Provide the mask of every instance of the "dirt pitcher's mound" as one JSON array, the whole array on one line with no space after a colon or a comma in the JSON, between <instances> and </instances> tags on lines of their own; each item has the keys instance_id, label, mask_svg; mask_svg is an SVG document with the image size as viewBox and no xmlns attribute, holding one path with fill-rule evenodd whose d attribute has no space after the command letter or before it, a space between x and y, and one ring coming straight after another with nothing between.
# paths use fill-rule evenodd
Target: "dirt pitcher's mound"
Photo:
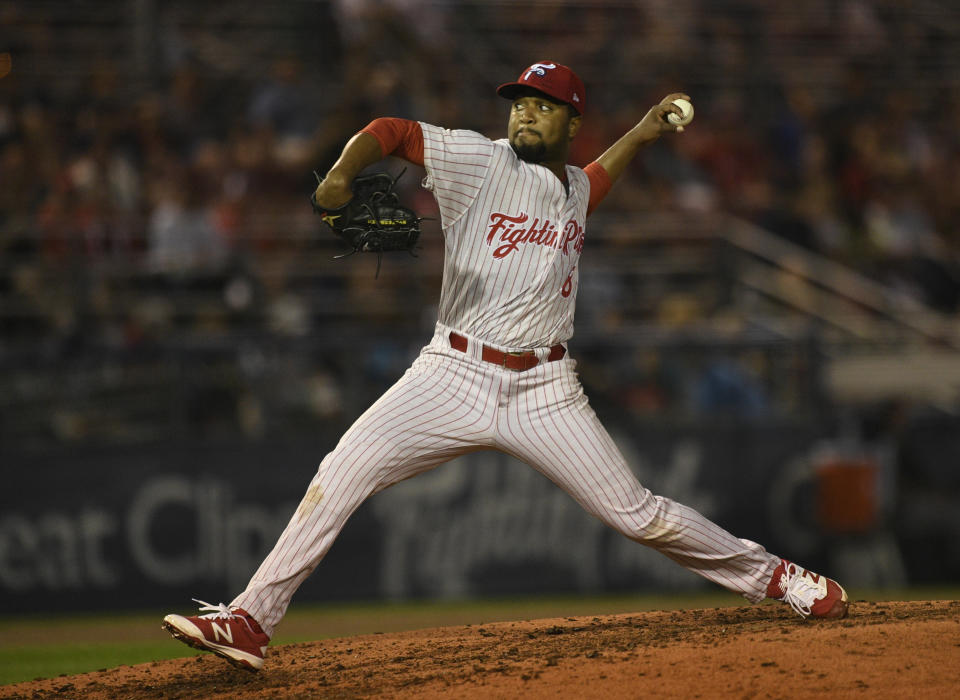
<instances>
[{"instance_id":1,"label":"dirt pitcher's mound","mask_svg":"<svg viewBox=\"0 0 960 700\"><path fill-rule=\"evenodd\" d=\"M510 622L353 637L272 648L259 675L238 670L212 655L160 662L0 688L2 698L203 698L347 698L370 697L518 698L767 697L955 698L960 683L960 601L853 604L849 619L838 621L803 621L782 605Z\"/></svg>"}]
</instances>

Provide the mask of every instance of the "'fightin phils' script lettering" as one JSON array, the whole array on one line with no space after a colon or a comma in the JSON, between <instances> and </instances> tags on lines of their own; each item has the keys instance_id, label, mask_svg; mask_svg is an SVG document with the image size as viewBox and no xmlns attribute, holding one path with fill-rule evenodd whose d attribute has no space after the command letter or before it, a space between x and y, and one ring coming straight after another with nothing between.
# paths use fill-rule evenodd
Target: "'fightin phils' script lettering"
<instances>
[{"instance_id":1,"label":"'fightin phils' script lettering","mask_svg":"<svg viewBox=\"0 0 960 700\"><path fill-rule=\"evenodd\" d=\"M554 248L569 256L571 244L576 253L581 253L584 241L584 230L582 225L574 219L569 220L561 230L548 219L541 221L535 217L530 225L526 225L530 217L524 213L513 216L496 212L490 215L490 224L486 239L487 245L493 245L495 240L503 244L493 250L493 258L503 258L518 249L521 244L534 244Z\"/></svg>"}]
</instances>

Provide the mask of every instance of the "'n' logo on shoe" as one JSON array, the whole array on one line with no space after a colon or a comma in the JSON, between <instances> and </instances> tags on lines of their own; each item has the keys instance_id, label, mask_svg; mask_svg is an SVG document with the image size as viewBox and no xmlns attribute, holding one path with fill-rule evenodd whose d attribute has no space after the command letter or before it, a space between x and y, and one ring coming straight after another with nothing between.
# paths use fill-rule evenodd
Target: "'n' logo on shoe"
<instances>
[{"instance_id":1,"label":"'n' logo on shoe","mask_svg":"<svg viewBox=\"0 0 960 700\"><path fill-rule=\"evenodd\" d=\"M217 623L210 622L213 633L214 641L219 641L221 636L230 644L233 644L233 639L232 630L228 624L225 629L219 626Z\"/></svg>"}]
</instances>

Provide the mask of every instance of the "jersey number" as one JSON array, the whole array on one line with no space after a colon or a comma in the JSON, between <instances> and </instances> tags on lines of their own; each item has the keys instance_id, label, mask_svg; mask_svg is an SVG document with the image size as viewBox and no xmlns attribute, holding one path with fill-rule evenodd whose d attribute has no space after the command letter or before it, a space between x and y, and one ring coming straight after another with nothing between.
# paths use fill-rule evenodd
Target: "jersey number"
<instances>
[{"instance_id":1,"label":"jersey number","mask_svg":"<svg viewBox=\"0 0 960 700\"><path fill-rule=\"evenodd\" d=\"M576 265L574 265L564 283L561 289L561 296L565 297L569 297L572 292L573 285L572 284L572 277L576 269Z\"/></svg>"}]
</instances>

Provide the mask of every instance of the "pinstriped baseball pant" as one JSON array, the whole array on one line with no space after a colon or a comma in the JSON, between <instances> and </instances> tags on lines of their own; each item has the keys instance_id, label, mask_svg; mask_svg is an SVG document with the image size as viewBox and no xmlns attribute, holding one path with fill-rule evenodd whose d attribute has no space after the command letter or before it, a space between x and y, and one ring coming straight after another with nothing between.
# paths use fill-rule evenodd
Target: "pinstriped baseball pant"
<instances>
[{"instance_id":1,"label":"pinstriped baseball pant","mask_svg":"<svg viewBox=\"0 0 960 700\"><path fill-rule=\"evenodd\" d=\"M479 345L471 340L466 354L451 348L447 339L450 330L438 323L437 332L402 378L361 416L322 461L298 509L244 591L231 602L249 612L271 637L296 590L318 565L353 512L371 495L463 454L480 449L498 449L532 466L572 496L584 509L623 535L661 552L684 567L756 603L765 598L766 586L780 560L752 541L736 538L689 507L653 494L639 483L591 408L569 358L541 364L519 373L479 360Z\"/></svg>"}]
</instances>

